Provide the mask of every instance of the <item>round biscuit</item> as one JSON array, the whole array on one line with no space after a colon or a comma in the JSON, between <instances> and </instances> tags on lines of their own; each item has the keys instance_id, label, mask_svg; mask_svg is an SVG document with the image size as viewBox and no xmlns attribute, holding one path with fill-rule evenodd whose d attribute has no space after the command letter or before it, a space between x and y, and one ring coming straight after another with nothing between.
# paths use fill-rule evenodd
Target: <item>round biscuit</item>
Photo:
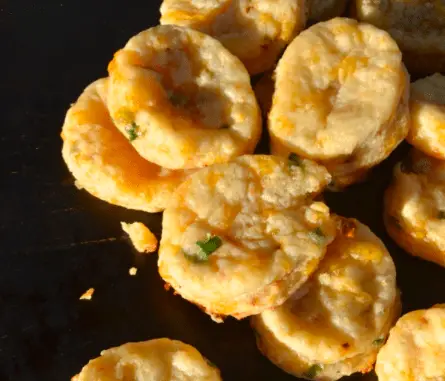
<instances>
[{"instance_id":1,"label":"round biscuit","mask_svg":"<svg viewBox=\"0 0 445 381\"><path fill-rule=\"evenodd\" d=\"M87 87L77 101L71 107L67 113L62 130L63 147L62 154L64 160L76 180L76 185L98 198L107 202L127 208L151 212L158 212L164 210L168 203L172 194L187 175L188 171L175 171L167 170L149 162L142 158L115 126L108 112L107 101L108 79L100 79Z\"/></svg>"},{"instance_id":2,"label":"round biscuit","mask_svg":"<svg viewBox=\"0 0 445 381\"><path fill-rule=\"evenodd\" d=\"M329 245L326 255L318 269L305 286L292 296L281 306L273 310L269 310L251 318L252 324L257 334L257 341L260 349L271 361L287 372L299 377L324 381L335 380L356 372L366 373L371 371L379 349L400 312L400 302L396 286L396 271L392 259L384 245L366 226L355 220L338 217L338 234L334 242Z\"/></svg>"},{"instance_id":3,"label":"round biscuit","mask_svg":"<svg viewBox=\"0 0 445 381\"><path fill-rule=\"evenodd\" d=\"M240 319L260 312L283 303L316 269L335 233L335 228L327 206L313 200L330 181L330 176L324 168L310 161L293 157L289 160L277 157L257 155L240 157L230 163L212 166L195 173L180 186L163 218L163 229L159 252L159 271L162 278L182 297L196 304L214 318L230 315ZM211 242L210 249L203 253L203 242Z\"/></svg>"},{"instance_id":4,"label":"round biscuit","mask_svg":"<svg viewBox=\"0 0 445 381\"><path fill-rule=\"evenodd\" d=\"M250 81L249 75L241 62L215 39L195 30L169 25L164 25L151 28L131 38L124 48L117 52L109 66L110 80L108 96L108 104L112 118L123 135L135 134L131 143L141 156L153 163L169 169L186 169L203 167L216 163L224 163L240 155L253 152L261 134L261 114Z\"/></svg>"}]
</instances>

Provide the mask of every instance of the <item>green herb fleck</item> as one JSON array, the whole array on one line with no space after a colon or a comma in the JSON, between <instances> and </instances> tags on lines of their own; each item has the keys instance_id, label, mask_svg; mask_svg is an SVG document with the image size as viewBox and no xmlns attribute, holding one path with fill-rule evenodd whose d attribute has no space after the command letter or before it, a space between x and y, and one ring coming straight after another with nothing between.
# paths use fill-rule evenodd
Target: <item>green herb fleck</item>
<instances>
[{"instance_id":1,"label":"green herb fleck","mask_svg":"<svg viewBox=\"0 0 445 381\"><path fill-rule=\"evenodd\" d=\"M205 241L197 241L196 244L199 248L197 252L193 254L186 253L183 249L184 256L191 261L196 263L207 262L210 255L214 253L222 244L221 237L208 235Z\"/></svg>"},{"instance_id":2,"label":"green herb fleck","mask_svg":"<svg viewBox=\"0 0 445 381\"><path fill-rule=\"evenodd\" d=\"M172 104L177 107L181 107L185 106L188 102L188 98L184 95L179 93L176 93L172 91L173 92L169 92L169 99Z\"/></svg>"},{"instance_id":3,"label":"green herb fleck","mask_svg":"<svg viewBox=\"0 0 445 381\"><path fill-rule=\"evenodd\" d=\"M138 133L139 126L134 122L132 122L130 126L126 129L129 137L130 142L134 141L139 136Z\"/></svg>"},{"instance_id":4,"label":"green herb fleck","mask_svg":"<svg viewBox=\"0 0 445 381\"><path fill-rule=\"evenodd\" d=\"M373 345L377 346L381 346L384 343L385 339L384 337L380 337L382 338L378 338L373 341Z\"/></svg>"},{"instance_id":5,"label":"green herb fleck","mask_svg":"<svg viewBox=\"0 0 445 381\"><path fill-rule=\"evenodd\" d=\"M438 213L438 214L437 218L441 220L444 220L445 218L445 210L440 210Z\"/></svg>"},{"instance_id":6,"label":"green herb fleck","mask_svg":"<svg viewBox=\"0 0 445 381\"><path fill-rule=\"evenodd\" d=\"M210 235L203 241L197 241L196 244L199 247L201 252L207 256L207 257L217 250L222 244L222 239L217 236L210 236Z\"/></svg>"},{"instance_id":7,"label":"green herb fleck","mask_svg":"<svg viewBox=\"0 0 445 381\"><path fill-rule=\"evenodd\" d=\"M323 369L320 365L316 364L315 364L311 366L305 374L304 372L304 376L310 379L312 379L316 377L318 373L322 371Z\"/></svg>"},{"instance_id":8,"label":"green herb fleck","mask_svg":"<svg viewBox=\"0 0 445 381\"><path fill-rule=\"evenodd\" d=\"M298 167L303 167L303 161L298 155L294 153L290 153L288 157L288 163L289 167L297 166Z\"/></svg>"},{"instance_id":9,"label":"green herb fleck","mask_svg":"<svg viewBox=\"0 0 445 381\"><path fill-rule=\"evenodd\" d=\"M322 245L325 241L326 236L320 227L317 227L316 229L309 233L309 237L316 243L320 245Z\"/></svg>"}]
</instances>

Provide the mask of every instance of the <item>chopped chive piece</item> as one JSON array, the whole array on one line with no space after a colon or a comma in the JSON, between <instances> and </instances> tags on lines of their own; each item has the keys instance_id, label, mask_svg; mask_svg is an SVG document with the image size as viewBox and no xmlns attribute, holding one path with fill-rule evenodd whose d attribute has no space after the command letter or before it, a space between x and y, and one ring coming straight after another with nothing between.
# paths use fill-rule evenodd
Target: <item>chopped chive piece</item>
<instances>
[{"instance_id":1,"label":"chopped chive piece","mask_svg":"<svg viewBox=\"0 0 445 381\"><path fill-rule=\"evenodd\" d=\"M381 337L383 338L378 338L373 341L373 345L378 346L380 346L384 343L385 339L386 338Z\"/></svg>"},{"instance_id":2,"label":"chopped chive piece","mask_svg":"<svg viewBox=\"0 0 445 381\"><path fill-rule=\"evenodd\" d=\"M303 165L303 161L298 155L294 153L290 153L288 157L288 163L289 167L297 166L298 167L302 167Z\"/></svg>"},{"instance_id":3,"label":"chopped chive piece","mask_svg":"<svg viewBox=\"0 0 445 381\"><path fill-rule=\"evenodd\" d=\"M438 213L438 214L437 218L441 220L444 220L445 218L445 210L440 210Z\"/></svg>"},{"instance_id":4,"label":"chopped chive piece","mask_svg":"<svg viewBox=\"0 0 445 381\"><path fill-rule=\"evenodd\" d=\"M138 136L138 130L139 126L134 122L132 122L130 127L129 127L126 129L129 136L129 141L131 142L135 140Z\"/></svg>"},{"instance_id":5,"label":"chopped chive piece","mask_svg":"<svg viewBox=\"0 0 445 381\"><path fill-rule=\"evenodd\" d=\"M317 227L316 229L309 233L309 237L316 243L320 245L322 245L325 241L326 236L320 227Z\"/></svg>"},{"instance_id":6,"label":"chopped chive piece","mask_svg":"<svg viewBox=\"0 0 445 381\"><path fill-rule=\"evenodd\" d=\"M197 241L196 244L199 248L196 253L192 254L188 253L183 250L184 256L191 261L196 263L207 262L210 255L214 253L222 244L221 238L217 236L212 236L208 235L205 241Z\"/></svg>"},{"instance_id":7,"label":"chopped chive piece","mask_svg":"<svg viewBox=\"0 0 445 381\"><path fill-rule=\"evenodd\" d=\"M205 241L197 241L196 244L200 249L200 251L206 255L207 257L217 250L222 244L222 239L217 236L211 236L209 235Z\"/></svg>"},{"instance_id":8,"label":"chopped chive piece","mask_svg":"<svg viewBox=\"0 0 445 381\"><path fill-rule=\"evenodd\" d=\"M322 367L320 365L316 364L313 364L304 375L306 377L310 379L312 379L316 377L318 373L322 371Z\"/></svg>"}]
</instances>

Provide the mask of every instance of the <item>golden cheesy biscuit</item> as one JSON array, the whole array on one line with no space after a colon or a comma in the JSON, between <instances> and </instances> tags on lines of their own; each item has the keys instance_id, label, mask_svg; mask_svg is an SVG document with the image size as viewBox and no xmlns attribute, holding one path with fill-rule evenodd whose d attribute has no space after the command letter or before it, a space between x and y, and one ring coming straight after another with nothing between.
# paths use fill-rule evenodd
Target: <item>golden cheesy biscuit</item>
<instances>
[{"instance_id":1,"label":"golden cheesy biscuit","mask_svg":"<svg viewBox=\"0 0 445 381\"><path fill-rule=\"evenodd\" d=\"M109 66L110 80L108 96L108 104L112 118L123 135L129 137L133 146L145 159L169 169L197 168L228 161L240 155L253 152L261 132L261 116L247 71L239 61L215 39L197 31L175 26L159 26L144 31L132 38L123 49L117 52Z\"/></svg>"},{"instance_id":2,"label":"golden cheesy biscuit","mask_svg":"<svg viewBox=\"0 0 445 381\"><path fill-rule=\"evenodd\" d=\"M377 357L376 371L379 381L445 381L445 305L441 304L425 310L419 310L408 313L402 317L391 331L387 342L380 351Z\"/></svg>"},{"instance_id":3,"label":"golden cheesy biscuit","mask_svg":"<svg viewBox=\"0 0 445 381\"><path fill-rule=\"evenodd\" d=\"M335 17L341 16L345 11L348 0L307 0L308 4L309 12L308 20L317 22L320 21L325 21Z\"/></svg>"},{"instance_id":4,"label":"golden cheesy biscuit","mask_svg":"<svg viewBox=\"0 0 445 381\"><path fill-rule=\"evenodd\" d=\"M121 346L102 351L101 356L89 362L72 381L192 381L221 381L219 370L208 361L193 347L184 343L164 338L135 343L128 343Z\"/></svg>"},{"instance_id":5,"label":"golden cheesy biscuit","mask_svg":"<svg viewBox=\"0 0 445 381\"><path fill-rule=\"evenodd\" d=\"M166 206L172 194L186 176L186 171L173 171L164 169L143 159L118 130L110 117L107 107L107 97L108 79L100 79L87 87L75 104L71 106L66 116L62 131L63 147L62 152L63 158L76 180L76 184L79 188L83 188L93 195L107 202L124 207L149 212L155 212L162 211Z\"/></svg>"},{"instance_id":6,"label":"golden cheesy biscuit","mask_svg":"<svg viewBox=\"0 0 445 381\"><path fill-rule=\"evenodd\" d=\"M412 122L411 128L407 140L418 149L429 155L445 161L445 76L437 73L436 74L412 83L411 88L410 107Z\"/></svg>"},{"instance_id":7,"label":"golden cheesy biscuit","mask_svg":"<svg viewBox=\"0 0 445 381\"><path fill-rule=\"evenodd\" d=\"M277 66L274 97L268 123L272 153L286 156L291 152L316 161L326 166L332 175L336 187L341 188L358 181L371 168L387 158L390 154L407 135L410 121L408 104L409 90L409 77L401 61L401 54L395 42L387 33L367 24L361 24L351 19L338 18L319 23L298 35L287 49Z\"/></svg>"},{"instance_id":8,"label":"golden cheesy biscuit","mask_svg":"<svg viewBox=\"0 0 445 381\"><path fill-rule=\"evenodd\" d=\"M175 24L195 29L217 38L222 44L242 61L251 75L260 73L272 68L281 52L288 43L304 28L306 19L305 8L305 0L164 0L161 6L161 24Z\"/></svg>"},{"instance_id":9,"label":"golden cheesy biscuit","mask_svg":"<svg viewBox=\"0 0 445 381\"><path fill-rule=\"evenodd\" d=\"M213 317L230 315L240 319L283 303L291 293L301 286L316 269L335 233L335 228L327 206L313 200L331 180L325 168L310 161L293 156L288 160L278 157L258 155L240 157L230 163L212 166L197 172L180 186L163 218L163 229L159 252L159 271L162 278L184 298L196 304Z\"/></svg>"},{"instance_id":10,"label":"golden cheesy biscuit","mask_svg":"<svg viewBox=\"0 0 445 381\"><path fill-rule=\"evenodd\" d=\"M401 163L397 164L394 170L394 180L386 192L385 199L385 224L388 232L398 245L411 254L436 263L445 267L445 161L440 161L413 150L407 158Z\"/></svg>"},{"instance_id":11,"label":"golden cheesy biscuit","mask_svg":"<svg viewBox=\"0 0 445 381\"><path fill-rule=\"evenodd\" d=\"M382 242L364 225L355 220L339 218L339 233L333 243L329 245L326 255L319 268L306 284L281 306L273 310L268 310L250 319L257 334L257 342L260 349L273 363L287 372L301 378L325 381L338 379L356 372L366 373L371 371L378 351L400 311L400 302L396 286L396 270L391 257Z\"/></svg>"},{"instance_id":12,"label":"golden cheesy biscuit","mask_svg":"<svg viewBox=\"0 0 445 381\"><path fill-rule=\"evenodd\" d=\"M410 72L429 74L445 71L445 0L355 0L353 13L358 20L372 24L389 32L397 42L404 54L404 60Z\"/></svg>"}]
</instances>

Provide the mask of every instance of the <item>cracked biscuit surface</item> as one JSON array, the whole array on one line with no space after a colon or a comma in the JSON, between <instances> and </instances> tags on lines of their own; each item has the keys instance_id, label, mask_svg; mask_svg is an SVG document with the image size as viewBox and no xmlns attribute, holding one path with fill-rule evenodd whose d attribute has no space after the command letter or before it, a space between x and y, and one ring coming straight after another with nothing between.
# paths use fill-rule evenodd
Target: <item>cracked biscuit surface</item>
<instances>
[{"instance_id":1,"label":"cracked biscuit surface","mask_svg":"<svg viewBox=\"0 0 445 381\"><path fill-rule=\"evenodd\" d=\"M335 227L327 206L313 200L329 182L330 177L325 168L310 161L292 157L292 161L280 157L258 155L241 157L230 163L212 166L195 173L178 189L170 206L164 213L158 265L161 277L182 297L196 304L216 319L220 316L230 315L240 319L283 303L291 293L301 286L316 269L335 233Z\"/></svg>"},{"instance_id":2,"label":"cracked biscuit surface","mask_svg":"<svg viewBox=\"0 0 445 381\"><path fill-rule=\"evenodd\" d=\"M252 76L271 69L283 49L304 27L306 19L304 0L164 0L161 6L161 24L174 24L196 29L217 38L228 49L242 61Z\"/></svg>"},{"instance_id":3,"label":"cracked biscuit surface","mask_svg":"<svg viewBox=\"0 0 445 381\"><path fill-rule=\"evenodd\" d=\"M326 166L332 175L336 187L341 188L358 181L371 168L386 159L407 135L410 122L408 102L409 92L409 77L401 61L401 54L395 42L387 33L367 24L361 24L352 19L337 18L326 22L319 23L302 32L289 46L277 66L275 88L268 126L270 134L272 153L286 156L291 152L316 161Z\"/></svg>"},{"instance_id":4,"label":"cracked biscuit surface","mask_svg":"<svg viewBox=\"0 0 445 381\"><path fill-rule=\"evenodd\" d=\"M328 246L327 252L318 269L306 284L281 306L273 310L269 310L251 318L252 325L257 334L257 342L260 349L273 363L287 372L299 377L324 381L335 380L356 372L366 373L371 371L379 349L400 312L400 302L396 286L396 271L392 259L384 245L366 226L355 220L337 217L339 233L333 243Z\"/></svg>"},{"instance_id":5,"label":"cracked biscuit surface","mask_svg":"<svg viewBox=\"0 0 445 381\"><path fill-rule=\"evenodd\" d=\"M407 139L416 148L430 156L445 160L445 76L437 73L426 78L421 79L411 84L410 108L412 121L410 132Z\"/></svg>"},{"instance_id":6,"label":"cracked biscuit surface","mask_svg":"<svg viewBox=\"0 0 445 381\"><path fill-rule=\"evenodd\" d=\"M67 113L62 130L63 147L62 152L63 158L76 180L76 185L100 199L122 207L150 212L158 212L165 209L172 194L187 175L187 171L175 171L167 170L147 161L139 156L126 137L122 136L114 124L108 112L107 103L108 79L100 79L87 87L77 101L71 107Z\"/></svg>"},{"instance_id":7,"label":"cracked biscuit surface","mask_svg":"<svg viewBox=\"0 0 445 381\"><path fill-rule=\"evenodd\" d=\"M146 30L131 38L124 48L117 52L109 66L110 81L108 95L108 104L112 118L123 135L135 134L131 143L142 157L165 168L174 169L199 168L213 164L226 162L240 155L253 152L261 134L261 114L250 81L249 75L241 62L215 39L198 31L171 25L163 25Z\"/></svg>"},{"instance_id":8,"label":"cracked biscuit surface","mask_svg":"<svg viewBox=\"0 0 445 381\"><path fill-rule=\"evenodd\" d=\"M128 343L118 347L102 351L101 356L90 361L71 381L148 381L220 381L221 379L218 369L207 360L193 347L182 342L164 338L135 343Z\"/></svg>"},{"instance_id":9,"label":"cracked biscuit surface","mask_svg":"<svg viewBox=\"0 0 445 381\"><path fill-rule=\"evenodd\" d=\"M445 0L355 0L355 8L353 13L361 21L370 23L389 32L397 42L404 53L404 60L410 72L416 72L420 74L430 74L437 72L445 71Z\"/></svg>"},{"instance_id":10,"label":"cracked biscuit surface","mask_svg":"<svg viewBox=\"0 0 445 381\"><path fill-rule=\"evenodd\" d=\"M386 229L395 242L405 250L413 255L436 263L445 267L445 162L427 156L414 149L402 163L397 164L394 170L394 178L385 195L385 206L384 217Z\"/></svg>"},{"instance_id":11,"label":"cracked biscuit surface","mask_svg":"<svg viewBox=\"0 0 445 381\"><path fill-rule=\"evenodd\" d=\"M376 366L376 373L380 381L445 381L445 304L440 304L428 309L410 312L402 316L391 331L387 342L378 354Z\"/></svg>"}]
</instances>

